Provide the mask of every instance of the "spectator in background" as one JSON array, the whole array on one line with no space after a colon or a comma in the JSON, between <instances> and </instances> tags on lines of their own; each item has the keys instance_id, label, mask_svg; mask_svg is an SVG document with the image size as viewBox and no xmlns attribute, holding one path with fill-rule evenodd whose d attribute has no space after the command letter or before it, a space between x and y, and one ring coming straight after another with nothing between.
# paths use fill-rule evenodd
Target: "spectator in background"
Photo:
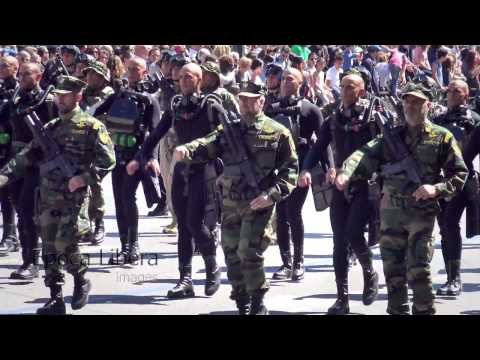
<instances>
[{"instance_id":1,"label":"spectator in background","mask_svg":"<svg viewBox=\"0 0 480 360\"><path fill-rule=\"evenodd\" d=\"M377 77L377 81L379 89L379 92L383 92L388 91L389 87L389 83L391 80L391 74L387 56L384 52L379 52L377 56L377 63L375 66Z\"/></svg>"},{"instance_id":2,"label":"spectator in background","mask_svg":"<svg viewBox=\"0 0 480 360\"><path fill-rule=\"evenodd\" d=\"M219 58L220 78L220 86L227 88L233 86L235 83L235 74L234 69L235 69L233 56L229 55L225 55Z\"/></svg>"},{"instance_id":3,"label":"spectator in background","mask_svg":"<svg viewBox=\"0 0 480 360\"><path fill-rule=\"evenodd\" d=\"M49 59L49 53L47 47L44 46L40 46L38 49L38 55L39 55L41 59L41 63L44 67L45 65Z\"/></svg>"},{"instance_id":4,"label":"spectator in background","mask_svg":"<svg viewBox=\"0 0 480 360\"><path fill-rule=\"evenodd\" d=\"M353 66L353 62L355 58L355 56L352 49L354 47L351 45L347 45L343 53L343 70L344 72L348 70Z\"/></svg>"},{"instance_id":5,"label":"spectator in background","mask_svg":"<svg viewBox=\"0 0 480 360\"><path fill-rule=\"evenodd\" d=\"M148 56L147 65L148 69L148 73L152 76L156 73L160 73L160 68L158 64L159 59L160 60L161 56L161 52L159 48L158 47L154 47L149 51Z\"/></svg>"},{"instance_id":6,"label":"spectator in background","mask_svg":"<svg viewBox=\"0 0 480 360\"><path fill-rule=\"evenodd\" d=\"M99 59L100 51L98 45L87 45L87 46L84 52L87 54L92 56L97 60ZM113 52L113 48L109 45L103 45L110 47L111 52Z\"/></svg>"},{"instance_id":7,"label":"spectator in background","mask_svg":"<svg viewBox=\"0 0 480 360\"><path fill-rule=\"evenodd\" d=\"M263 61L259 59L253 59L251 65L251 77L250 81L257 85L259 85L263 86L264 84L265 79L262 79L262 76L264 76L263 65Z\"/></svg>"},{"instance_id":8,"label":"spectator in background","mask_svg":"<svg viewBox=\"0 0 480 360\"><path fill-rule=\"evenodd\" d=\"M429 45L417 45L414 50L413 53L412 60L413 64L423 71L427 70L430 74L431 69L430 62L429 64L428 57L428 53Z\"/></svg>"},{"instance_id":9,"label":"spectator in background","mask_svg":"<svg viewBox=\"0 0 480 360\"><path fill-rule=\"evenodd\" d=\"M372 79L371 84L374 94L378 95L379 91L378 82L378 75L376 74L376 70L375 66L376 66L379 47L374 45L367 46L367 53L364 57L361 64L364 67L369 71Z\"/></svg>"},{"instance_id":10,"label":"spectator in background","mask_svg":"<svg viewBox=\"0 0 480 360\"><path fill-rule=\"evenodd\" d=\"M197 54L197 61L199 64L203 64L211 54L209 49L205 47L199 50Z\"/></svg>"},{"instance_id":11,"label":"spectator in background","mask_svg":"<svg viewBox=\"0 0 480 360\"><path fill-rule=\"evenodd\" d=\"M390 57L389 64L391 76L390 87L390 93L393 97L397 98L397 89L399 84L405 83L406 79L405 74L408 62L407 56L399 50L398 45L394 45L391 47L381 46L382 50L390 53Z\"/></svg>"},{"instance_id":12,"label":"spectator in background","mask_svg":"<svg viewBox=\"0 0 480 360\"><path fill-rule=\"evenodd\" d=\"M236 83L239 84L240 89L242 89L251 79L251 70L252 60L246 57L242 57L239 61L239 63L237 71L235 78L236 78Z\"/></svg>"},{"instance_id":13,"label":"spectator in background","mask_svg":"<svg viewBox=\"0 0 480 360\"><path fill-rule=\"evenodd\" d=\"M334 64L333 66L329 68L326 74L326 82L325 80L326 85L331 91L335 99L338 100L340 96L340 76L343 72L343 61L344 57L343 57L342 53L338 53L335 55Z\"/></svg>"},{"instance_id":14,"label":"spectator in background","mask_svg":"<svg viewBox=\"0 0 480 360\"><path fill-rule=\"evenodd\" d=\"M364 50L360 47L355 47L352 53L353 53L354 57L353 62L353 67L357 67L362 65L363 60L364 56Z\"/></svg>"},{"instance_id":15,"label":"spectator in background","mask_svg":"<svg viewBox=\"0 0 480 360\"><path fill-rule=\"evenodd\" d=\"M27 51L23 50L19 52L17 56L17 59L19 63L19 69L25 63L29 63L31 60L31 56Z\"/></svg>"},{"instance_id":16,"label":"spectator in background","mask_svg":"<svg viewBox=\"0 0 480 360\"><path fill-rule=\"evenodd\" d=\"M219 58L225 55L229 55L231 51L230 45L215 45L215 46L212 53L217 58Z\"/></svg>"},{"instance_id":17,"label":"spectator in background","mask_svg":"<svg viewBox=\"0 0 480 360\"><path fill-rule=\"evenodd\" d=\"M283 70L284 70L291 65L290 60L290 53L291 51L289 46L287 45L286 45L282 47L279 57L277 58L275 63L281 66Z\"/></svg>"},{"instance_id":18,"label":"spectator in background","mask_svg":"<svg viewBox=\"0 0 480 360\"><path fill-rule=\"evenodd\" d=\"M149 59L148 58L149 53L152 48L152 45L135 45L134 50L134 55L140 57L145 60Z\"/></svg>"},{"instance_id":19,"label":"spectator in background","mask_svg":"<svg viewBox=\"0 0 480 360\"><path fill-rule=\"evenodd\" d=\"M109 45L100 45L98 55L98 60L106 65L110 72L111 84L116 79L122 78L126 71L124 63L121 57L113 53L113 48ZM126 62L127 56L131 56L131 45L125 45L121 47L121 53L124 57Z\"/></svg>"},{"instance_id":20,"label":"spectator in background","mask_svg":"<svg viewBox=\"0 0 480 360\"><path fill-rule=\"evenodd\" d=\"M238 52L231 52L230 56L231 55L232 56L234 63L234 68L236 69L238 66L239 61L240 57Z\"/></svg>"},{"instance_id":21,"label":"spectator in background","mask_svg":"<svg viewBox=\"0 0 480 360\"><path fill-rule=\"evenodd\" d=\"M470 90L470 96L475 96L480 88L479 76L480 72L480 66L478 63L478 56L476 51L472 49L468 49L465 53L464 58L461 69L462 73L465 77Z\"/></svg>"},{"instance_id":22,"label":"spectator in background","mask_svg":"<svg viewBox=\"0 0 480 360\"><path fill-rule=\"evenodd\" d=\"M329 88L325 84L325 74L324 70L326 67L326 58L320 57L316 63L315 67L315 71L311 74L311 81L310 85L315 95L316 101L317 106L323 106L327 104L336 101L332 94Z\"/></svg>"},{"instance_id":23,"label":"spectator in background","mask_svg":"<svg viewBox=\"0 0 480 360\"><path fill-rule=\"evenodd\" d=\"M432 77L440 88L445 88L446 84L444 82L443 70L443 66L442 64L447 60L448 52L446 49L441 47L437 51L436 59L432 64L431 62L432 73Z\"/></svg>"}]
</instances>

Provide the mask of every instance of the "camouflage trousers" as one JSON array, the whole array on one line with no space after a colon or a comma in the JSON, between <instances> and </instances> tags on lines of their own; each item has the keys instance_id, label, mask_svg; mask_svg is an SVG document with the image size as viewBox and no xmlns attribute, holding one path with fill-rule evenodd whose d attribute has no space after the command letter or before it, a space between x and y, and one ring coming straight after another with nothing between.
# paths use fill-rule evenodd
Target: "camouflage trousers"
<instances>
[{"instance_id":1,"label":"camouflage trousers","mask_svg":"<svg viewBox=\"0 0 480 360\"><path fill-rule=\"evenodd\" d=\"M263 294L268 291L269 285L265 275L263 254L268 247L271 241L271 228L270 224L273 210L273 206L269 208L255 211L251 210L249 206L250 201L232 201L224 199L222 216L221 235L221 242L225 257L225 261L227 266L227 276L232 286L232 294L231 298L235 300L237 296L247 294L251 296Z\"/></svg>"},{"instance_id":2,"label":"camouflage trousers","mask_svg":"<svg viewBox=\"0 0 480 360\"><path fill-rule=\"evenodd\" d=\"M388 312L393 313L408 308L408 301L407 282L413 291L413 313L435 313L434 298L430 268L430 263L433 257L434 245L433 231L436 217L435 211L425 209L407 208L390 206L381 210L380 248L388 294Z\"/></svg>"},{"instance_id":3,"label":"camouflage trousers","mask_svg":"<svg viewBox=\"0 0 480 360\"><path fill-rule=\"evenodd\" d=\"M42 257L45 268L45 286L64 285L64 275L61 268L65 267L68 272L74 276L87 271L87 265L80 252L78 243L81 238L90 231L90 225L88 220L81 214L85 214L88 207L88 203L87 188L80 189L73 193L61 193L42 186L36 199L36 223L40 230L40 235L42 239Z\"/></svg>"},{"instance_id":4,"label":"camouflage trousers","mask_svg":"<svg viewBox=\"0 0 480 360\"><path fill-rule=\"evenodd\" d=\"M90 220L94 220L98 219L99 220L103 219L105 212L105 202L103 190L101 183L94 183L91 187L90 185L90 190L89 203L88 212Z\"/></svg>"}]
</instances>

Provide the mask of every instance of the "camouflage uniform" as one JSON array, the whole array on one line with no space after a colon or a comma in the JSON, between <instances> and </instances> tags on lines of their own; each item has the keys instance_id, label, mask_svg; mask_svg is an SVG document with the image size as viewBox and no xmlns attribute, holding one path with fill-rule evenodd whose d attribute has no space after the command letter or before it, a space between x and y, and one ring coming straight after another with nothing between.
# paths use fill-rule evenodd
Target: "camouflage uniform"
<instances>
[{"instance_id":1,"label":"camouflage uniform","mask_svg":"<svg viewBox=\"0 0 480 360\"><path fill-rule=\"evenodd\" d=\"M87 86L84 91L80 107L84 110L93 115L96 108L106 99L111 95L114 94L114 89L107 85L100 90L95 90ZM90 220L102 220L105 213L105 201L102 187L100 181L90 187L90 198L88 212ZM110 77L108 73L108 70L104 64L99 62L95 62L83 70L85 74L91 70L104 77L104 78L107 83L110 81Z\"/></svg>"},{"instance_id":2,"label":"camouflage uniform","mask_svg":"<svg viewBox=\"0 0 480 360\"><path fill-rule=\"evenodd\" d=\"M79 251L78 242L81 237L89 231L90 225L81 215L88 205L87 187L81 188L72 193L68 189L68 180L61 178L57 170L53 170L40 179L39 190L36 195L35 208L36 223L40 230L42 241L42 256L46 271L45 283L48 287L64 285L64 275L61 271L61 262L65 262L67 271L75 276L86 272L87 267ZM62 116L51 121L45 126L62 151L65 157L73 166L77 174L81 175L89 187L102 179L115 165L115 155L113 149L113 145L105 127L102 123L76 107L71 113ZM15 156L0 172L0 184L22 177L28 169L41 160L40 151L36 146L35 142L31 142L28 146Z\"/></svg>"},{"instance_id":3,"label":"camouflage uniform","mask_svg":"<svg viewBox=\"0 0 480 360\"><path fill-rule=\"evenodd\" d=\"M381 222L380 247L388 293L388 314L404 314L408 312L407 280L413 291L413 306L412 310L414 314L435 314L430 268L434 247L434 239L432 235L436 216L440 209L437 199L415 201L411 194L416 190L416 186L409 181L404 173L384 177L383 196L381 203ZM467 169L456 141L449 131L428 121L419 129L403 128L404 141L420 169L422 183L435 185L439 193L439 198L451 197L462 189L467 176ZM368 179L372 173L379 170L381 165L395 161L392 155L384 144L383 137L377 137L355 152L343 162L343 172L348 179L359 178ZM446 177L441 176L442 169Z\"/></svg>"},{"instance_id":4,"label":"camouflage uniform","mask_svg":"<svg viewBox=\"0 0 480 360\"><path fill-rule=\"evenodd\" d=\"M271 219L274 206L258 210L252 210L249 204L256 197L252 191L242 190L243 178L238 167L235 163L222 134L222 126L204 138L195 140L185 145L190 150L185 162L203 162L220 157L225 165L222 182L223 203L221 241L228 270L227 274L233 289L231 298L239 302L247 296L262 296L269 288L269 284L265 277L263 265L264 259L262 255L270 243L270 235L267 229ZM259 183L260 189L267 193L273 201L277 202L286 197L295 187L298 174L298 161L293 140L290 133L286 128L275 121L261 113L252 120L243 119L244 141L249 151L252 155L252 159Z\"/></svg>"}]
</instances>

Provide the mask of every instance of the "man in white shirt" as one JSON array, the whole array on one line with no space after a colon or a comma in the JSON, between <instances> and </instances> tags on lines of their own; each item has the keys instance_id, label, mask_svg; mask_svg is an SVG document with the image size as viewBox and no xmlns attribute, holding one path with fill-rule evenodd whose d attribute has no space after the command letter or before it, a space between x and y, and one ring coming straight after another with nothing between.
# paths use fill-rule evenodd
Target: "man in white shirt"
<instances>
[{"instance_id":1,"label":"man in white shirt","mask_svg":"<svg viewBox=\"0 0 480 360\"><path fill-rule=\"evenodd\" d=\"M331 89L334 96L337 101L340 95L340 76L343 72L343 57L341 54L337 54L335 57L334 67L333 65L330 69L329 68L326 74L326 85Z\"/></svg>"}]
</instances>

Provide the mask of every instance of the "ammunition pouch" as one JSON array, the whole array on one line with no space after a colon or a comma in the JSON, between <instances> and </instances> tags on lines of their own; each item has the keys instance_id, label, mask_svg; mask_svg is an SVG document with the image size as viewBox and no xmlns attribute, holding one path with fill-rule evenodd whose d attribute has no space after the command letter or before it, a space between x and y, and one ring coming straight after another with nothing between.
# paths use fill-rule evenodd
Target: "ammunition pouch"
<instances>
[{"instance_id":1,"label":"ammunition pouch","mask_svg":"<svg viewBox=\"0 0 480 360\"><path fill-rule=\"evenodd\" d=\"M333 192L334 186L328 183L326 176L326 173L320 165L318 165L310 171L312 179L311 186L314 202L315 207L316 211L322 211L328 208L331 204L333 196Z\"/></svg>"},{"instance_id":2,"label":"ammunition pouch","mask_svg":"<svg viewBox=\"0 0 480 360\"><path fill-rule=\"evenodd\" d=\"M219 174L217 160L213 160L206 164L204 170L205 194L205 214L204 221L206 225L209 229L215 229L221 220L222 202L222 197L220 189L216 182Z\"/></svg>"}]
</instances>

